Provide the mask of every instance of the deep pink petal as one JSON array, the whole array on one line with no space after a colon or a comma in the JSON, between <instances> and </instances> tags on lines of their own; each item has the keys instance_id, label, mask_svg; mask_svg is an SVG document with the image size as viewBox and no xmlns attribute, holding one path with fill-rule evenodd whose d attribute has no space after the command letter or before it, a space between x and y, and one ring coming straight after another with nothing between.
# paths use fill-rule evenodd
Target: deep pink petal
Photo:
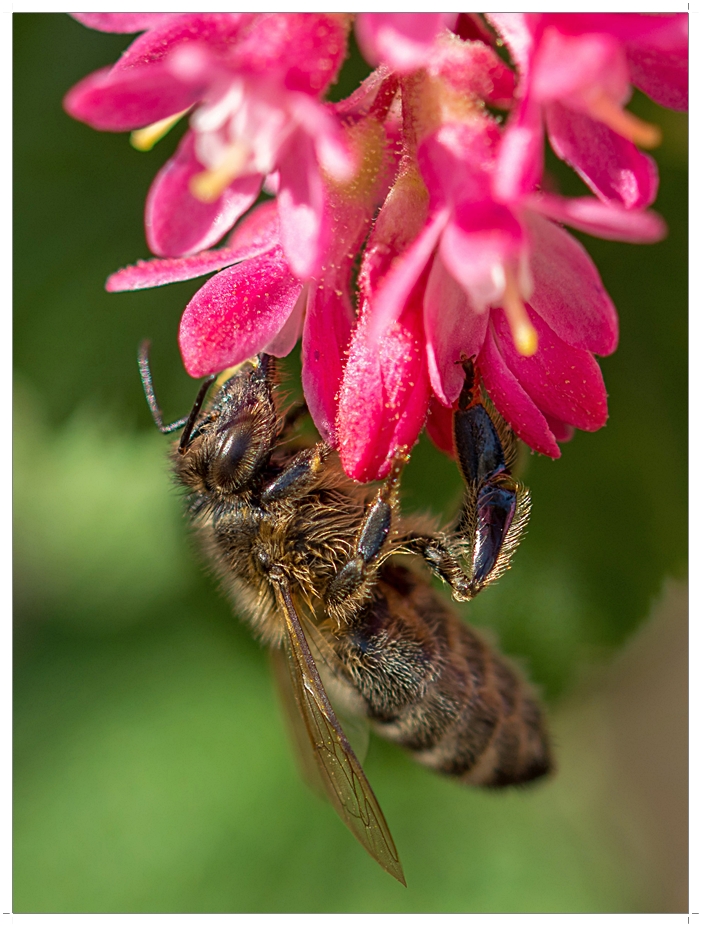
<instances>
[{"instance_id":1,"label":"deep pink petal","mask_svg":"<svg viewBox=\"0 0 701 926\"><path fill-rule=\"evenodd\" d=\"M336 420L339 388L354 319L353 309L347 290L333 286L311 285L302 341L302 383L307 404L314 423L323 439L332 445L336 444Z\"/></svg>"},{"instance_id":2,"label":"deep pink petal","mask_svg":"<svg viewBox=\"0 0 701 926\"><path fill-rule=\"evenodd\" d=\"M574 427L548 415L544 415L550 429L558 442L568 442L573 438L575 431Z\"/></svg>"},{"instance_id":3,"label":"deep pink petal","mask_svg":"<svg viewBox=\"0 0 701 926\"><path fill-rule=\"evenodd\" d=\"M432 218L409 247L396 258L383 281L379 272L369 272L364 291L372 296L370 316L368 320L368 337L370 341L377 340L388 327L400 317L421 275L426 267L439 239L447 218L447 213L439 213ZM378 242L375 246L381 252L377 255L378 267L382 263L386 263L388 256L395 256L388 247L383 253L383 242ZM370 244L366 250L367 259L372 261L375 257ZM374 292L373 285L380 287Z\"/></svg>"},{"instance_id":4,"label":"deep pink petal","mask_svg":"<svg viewBox=\"0 0 701 926\"><path fill-rule=\"evenodd\" d=\"M241 221L230 237L227 247L209 251L203 251L188 257L140 261L135 265L119 270L108 278L106 286L107 291L114 292L143 289L194 278L260 255L279 245L279 235L276 202L270 201L259 206Z\"/></svg>"},{"instance_id":5,"label":"deep pink petal","mask_svg":"<svg viewBox=\"0 0 701 926\"><path fill-rule=\"evenodd\" d=\"M377 345L368 336L368 327L362 318L352 338L341 388L337 421L339 452L345 473L361 481L383 478L388 472L395 454L400 448L413 446L426 419L430 394L430 386L425 357L420 315L415 306L407 309L402 318L387 329Z\"/></svg>"},{"instance_id":6,"label":"deep pink petal","mask_svg":"<svg viewBox=\"0 0 701 926\"><path fill-rule=\"evenodd\" d=\"M686 14L679 15L673 24L674 34L664 43L657 38L645 37L627 42L626 49L631 81L658 104L676 110L688 110L688 18Z\"/></svg>"},{"instance_id":7,"label":"deep pink petal","mask_svg":"<svg viewBox=\"0 0 701 926\"><path fill-rule=\"evenodd\" d=\"M424 321L428 368L434 393L444 405L449 406L456 401L464 383L464 374L460 359L474 357L480 352L486 332L489 315L489 311L477 312L471 306L463 289L447 271L437 255L433 261L424 295Z\"/></svg>"},{"instance_id":8,"label":"deep pink petal","mask_svg":"<svg viewBox=\"0 0 701 926\"><path fill-rule=\"evenodd\" d=\"M347 54L347 38L350 21L347 16L324 13L274 13L255 15L235 48L230 64L255 78L259 76L278 81L289 90L302 92L314 96L320 96L335 78Z\"/></svg>"},{"instance_id":9,"label":"deep pink petal","mask_svg":"<svg viewBox=\"0 0 701 926\"><path fill-rule=\"evenodd\" d=\"M195 156L193 133L189 132L182 141L174 157L170 159L157 175L147 196L145 217L146 235L150 249L159 256L169 257L186 255L206 249L218 242L257 198L263 178L256 174L239 178L228 187L219 199L212 203L203 203L192 195L189 188L190 180L204 169Z\"/></svg>"},{"instance_id":10,"label":"deep pink petal","mask_svg":"<svg viewBox=\"0 0 701 926\"><path fill-rule=\"evenodd\" d=\"M70 15L79 22L89 28L100 31L114 33L135 33L149 29L159 24L164 18L174 14L160 13L71 13Z\"/></svg>"},{"instance_id":11,"label":"deep pink petal","mask_svg":"<svg viewBox=\"0 0 701 926\"><path fill-rule=\"evenodd\" d=\"M303 287L292 311L287 320L279 331L274 335L273 339L262 348L263 352L276 357L285 357L290 353L297 343L302 332L308 296L307 290Z\"/></svg>"},{"instance_id":12,"label":"deep pink petal","mask_svg":"<svg viewBox=\"0 0 701 926\"><path fill-rule=\"evenodd\" d=\"M661 217L652 211L628 210L615 203L604 203L592 197L568 198L545 194L540 194L525 198L524 204L556 221L564 223L594 236L612 240L619 240L634 243L652 243L664 237L667 229Z\"/></svg>"},{"instance_id":13,"label":"deep pink petal","mask_svg":"<svg viewBox=\"0 0 701 926\"><path fill-rule=\"evenodd\" d=\"M532 357L523 357L515 348L504 310L496 309L491 312L492 328L502 357L525 391L542 412L582 430L591 431L597 430L605 424L608 416L606 390L600 369L592 354L587 351L571 347L559 338L534 311L529 310L529 317L538 334L538 349Z\"/></svg>"},{"instance_id":14,"label":"deep pink petal","mask_svg":"<svg viewBox=\"0 0 701 926\"><path fill-rule=\"evenodd\" d=\"M658 178L656 163L651 157L639 151L633 143L615 133L607 126L585 115L566 108L557 103L552 103L545 108L546 122L550 141L556 155L572 166L589 187L604 201L619 201L627 208L644 208L653 202L657 194Z\"/></svg>"},{"instance_id":15,"label":"deep pink petal","mask_svg":"<svg viewBox=\"0 0 701 926\"><path fill-rule=\"evenodd\" d=\"M478 365L484 386L497 409L518 436L533 449L553 458L557 458L562 454L544 416L505 363L495 343L493 333L489 329L481 352L478 358Z\"/></svg>"},{"instance_id":16,"label":"deep pink petal","mask_svg":"<svg viewBox=\"0 0 701 926\"><path fill-rule=\"evenodd\" d=\"M529 84L529 94L542 103L558 100L564 101L578 108L585 108L587 99L594 89L603 92L611 99L621 104L628 95L628 71L623 49L617 38L601 33L567 35L553 28L546 28L535 52Z\"/></svg>"},{"instance_id":17,"label":"deep pink petal","mask_svg":"<svg viewBox=\"0 0 701 926\"><path fill-rule=\"evenodd\" d=\"M235 49L245 27L253 21L252 14L212 13L188 13L176 15L168 15L147 32L137 38L123 54L114 67L115 72L135 70L142 74L173 55L176 50L193 45L206 46L213 56L224 59Z\"/></svg>"},{"instance_id":18,"label":"deep pink petal","mask_svg":"<svg viewBox=\"0 0 701 926\"><path fill-rule=\"evenodd\" d=\"M293 277L279 248L251 260L222 271L207 282L195 295L186 308L180 323L179 340L181 352L186 370L193 378L209 375L241 362L262 350L281 330L294 310L303 285Z\"/></svg>"},{"instance_id":19,"label":"deep pink petal","mask_svg":"<svg viewBox=\"0 0 701 926\"><path fill-rule=\"evenodd\" d=\"M319 274L328 244L330 229L325 217L325 202L326 198L311 139L304 133L298 130L279 166L280 182L278 201L281 241L292 270L300 279L307 279Z\"/></svg>"},{"instance_id":20,"label":"deep pink petal","mask_svg":"<svg viewBox=\"0 0 701 926\"><path fill-rule=\"evenodd\" d=\"M157 64L145 69L118 72L108 67L89 75L73 87L66 95L63 102L66 112L74 118L102 131L123 132L143 127L187 109L198 101L204 90L204 83L187 85L174 81L166 66L162 64Z\"/></svg>"},{"instance_id":21,"label":"deep pink petal","mask_svg":"<svg viewBox=\"0 0 701 926\"><path fill-rule=\"evenodd\" d=\"M356 19L356 36L363 55L373 65L385 63L398 72L407 72L423 66L429 56L433 42L443 29L452 27L457 19L457 14L443 13L359 13Z\"/></svg>"},{"instance_id":22,"label":"deep pink petal","mask_svg":"<svg viewBox=\"0 0 701 926\"><path fill-rule=\"evenodd\" d=\"M428 416L426 422L426 430L428 435L437 448L452 458L456 457L453 428L453 420L454 414L453 409L443 405L433 396L429 404Z\"/></svg>"},{"instance_id":23,"label":"deep pink petal","mask_svg":"<svg viewBox=\"0 0 701 926\"><path fill-rule=\"evenodd\" d=\"M559 226L532 213L527 222L531 243L530 266L534 284L533 292L529 300L532 307L561 339L573 347L585 349L600 355L608 355L616 349L618 341L618 318L615 308L604 287L596 267L583 246Z\"/></svg>"}]
</instances>

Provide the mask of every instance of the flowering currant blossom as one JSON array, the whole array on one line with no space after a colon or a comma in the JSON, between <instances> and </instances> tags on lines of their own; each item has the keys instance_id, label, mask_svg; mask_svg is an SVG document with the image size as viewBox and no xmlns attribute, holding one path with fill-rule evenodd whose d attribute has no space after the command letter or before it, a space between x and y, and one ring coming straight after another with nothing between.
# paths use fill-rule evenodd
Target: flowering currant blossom
<instances>
[{"instance_id":1,"label":"flowering currant blossom","mask_svg":"<svg viewBox=\"0 0 701 926\"><path fill-rule=\"evenodd\" d=\"M158 174L146 202L146 231L149 248L158 255L175 258L213 246L254 203L267 176L278 191L281 241L296 276L306 279L318 272L329 229L324 221L324 187L321 170L337 180L349 180L354 166L337 124L319 99L336 74L345 54L347 17L317 14L260 15L240 14L152 14L145 20L127 13L124 28L151 28L136 40L113 67L91 74L69 92L64 105L70 114L95 127L111 131L139 130L136 143L148 146L191 108L190 127L175 155ZM121 24L121 14L90 14L104 28Z\"/></svg>"},{"instance_id":2,"label":"flowering currant blossom","mask_svg":"<svg viewBox=\"0 0 701 926\"><path fill-rule=\"evenodd\" d=\"M619 202L628 207L645 207L654 200L657 190L657 169L653 160L636 149L636 144L651 148L659 142L659 131L623 109L630 96L632 83L658 103L676 109L688 108L687 70L688 22L686 15L600 14L489 14L487 18L503 37L520 72L518 104L505 133L494 183L497 194L507 199L533 188L542 171L544 125L554 152L572 166L597 196L606 201Z\"/></svg>"},{"instance_id":3,"label":"flowering currant blossom","mask_svg":"<svg viewBox=\"0 0 701 926\"><path fill-rule=\"evenodd\" d=\"M262 350L282 357L302 338L302 378L307 403L322 437L338 448L345 471L361 481L385 476L398 449L414 444L424 424L439 447L453 453L451 419L464 378L462 362L471 358L483 388L516 433L534 450L556 458L575 428L594 431L607 421L607 396L596 356L612 353L618 341L618 317L588 254L562 225L602 237L633 242L655 241L665 233L660 217L645 210L657 194L655 163L635 146L655 142L655 131L623 110L632 83L666 106L682 107L686 73L685 16L492 14L487 19L509 48L515 71L496 55L488 25L474 14L361 14L354 20L358 42L375 70L349 99L330 105L321 100L345 56L349 18L317 14L76 14L86 25L110 31L146 30L114 67L90 76L67 95L68 112L100 129L145 131L135 138L143 147L190 109L190 129L149 192L146 214L149 246L160 257L115 273L107 283L111 291L152 286L218 271L193 297L181 320L180 345L186 368L194 377L220 371ZM570 199L543 190L543 149L546 130L554 151L583 177L595 195ZM262 186L277 198L250 210ZM509 111L505 126L485 106ZM210 249L233 227L224 247Z\"/></svg>"}]
</instances>

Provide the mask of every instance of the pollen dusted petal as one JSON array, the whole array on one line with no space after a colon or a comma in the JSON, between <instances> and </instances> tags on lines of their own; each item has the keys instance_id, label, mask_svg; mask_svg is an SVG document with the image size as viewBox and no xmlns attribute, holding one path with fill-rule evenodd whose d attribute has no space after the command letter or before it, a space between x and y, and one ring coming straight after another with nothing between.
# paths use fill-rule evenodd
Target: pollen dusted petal
<instances>
[{"instance_id":1,"label":"pollen dusted petal","mask_svg":"<svg viewBox=\"0 0 701 926\"><path fill-rule=\"evenodd\" d=\"M593 431L602 427L606 422L608 415L606 390L599 366L592 354L587 351L571 347L559 338L534 311L529 310L529 316L538 334L539 348L533 356L525 357L519 354L515 348L504 312L497 308L490 313L494 335L503 360L540 411L582 430Z\"/></svg>"},{"instance_id":2,"label":"pollen dusted petal","mask_svg":"<svg viewBox=\"0 0 701 926\"><path fill-rule=\"evenodd\" d=\"M587 115L567 109L559 103L552 103L544 109L550 142L557 156L572 166L593 192L603 200L621 202L627 209L644 208L653 202L657 194L658 176L656 163L651 157L639 151L633 143Z\"/></svg>"},{"instance_id":3,"label":"pollen dusted petal","mask_svg":"<svg viewBox=\"0 0 701 926\"><path fill-rule=\"evenodd\" d=\"M294 310L303 285L292 276L281 250L277 249L246 262L224 270L207 282L196 294L186 308L180 323L179 341L185 367L190 375L196 377L206 376L242 362L262 350L281 330Z\"/></svg>"},{"instance_id":4,"label":"pollen dusted petal","mask_svg":"<svg viewBox=\"0 0 701 926\"><path fill-rule=\"evenodd\" d=\"M179 257L209 248L223 237L239 218L255 201L262 183L262 176L257 174L242 177L232 183L218 200L212 203L203 203L190 193L190 180L204 169L195 156L193 135L190 131L183 139L174 157L170 159L157 175L148 194L145 219L147 240L150 248L155 254L165 257Z\"/></svg>"}]
</instances>

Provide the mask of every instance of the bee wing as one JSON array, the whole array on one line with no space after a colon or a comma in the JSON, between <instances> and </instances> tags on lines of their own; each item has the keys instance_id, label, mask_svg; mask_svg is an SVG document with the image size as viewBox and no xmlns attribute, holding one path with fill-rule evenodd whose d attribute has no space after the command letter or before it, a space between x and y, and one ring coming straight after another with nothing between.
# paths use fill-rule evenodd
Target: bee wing
<instances>
[{"instance_id":1,"label":"bee wing","mask_svg":"<svg viewBox=\"0 0 701 926\"><path fill-rule=\"evenodd\" d=\"M280 578L275 583L276 596L285 620L286 634L286 648L290 678L296 701L303 720L324 790L340 817L372 857L389 873L402 883L406 884L396 848L385 819L365 774L346 737L327 696L306 639L286 582Z\"/></svg>"}]
</instances>

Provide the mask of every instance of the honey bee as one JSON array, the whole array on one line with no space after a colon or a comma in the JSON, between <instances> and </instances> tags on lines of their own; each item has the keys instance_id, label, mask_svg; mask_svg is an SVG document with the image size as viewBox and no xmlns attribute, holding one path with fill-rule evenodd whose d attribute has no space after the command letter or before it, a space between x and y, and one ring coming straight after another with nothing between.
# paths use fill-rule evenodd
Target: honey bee
<instances>
[{"instance_id":1,"label":"honey bee","mask_svg":"<svg viewBox=\"0 0 701 926\"><path fill-rule=\"evenodd\" d=\"M470 784L497 787L528 782L551 769L550 749L541 708L517 670L457 616L429 580L431 573L443 579L459 602L471 599L506 570L525 527L530 505L528 491L510 475L517 447L512 431L483 398L473 362L464 361L465 381L454 418L455 446L466 488L463 506L453 529L439 531L427 517L401 515L398 483L409 452L398 452L387 479L377 489L358 484L344 474L335 451L323 440L314 444L295 435L304 406L283 409L274 357L263 354L220 376L210 401L205 398L215 376L204 381L188 417L165 426L153 390L146 342L140 352L140 372L153 418L162 432L183 431L171 454L176 481L185 489L187 511L205 552L233 603L274 656L276 673L291 701L297 743L309 776L326 793L342 820L375 860L401 883L405 883L399 857L385 818L326 691L348 714L365 718L377 734L407 749L422 765Z\"/></svg>"}]
</instances>

